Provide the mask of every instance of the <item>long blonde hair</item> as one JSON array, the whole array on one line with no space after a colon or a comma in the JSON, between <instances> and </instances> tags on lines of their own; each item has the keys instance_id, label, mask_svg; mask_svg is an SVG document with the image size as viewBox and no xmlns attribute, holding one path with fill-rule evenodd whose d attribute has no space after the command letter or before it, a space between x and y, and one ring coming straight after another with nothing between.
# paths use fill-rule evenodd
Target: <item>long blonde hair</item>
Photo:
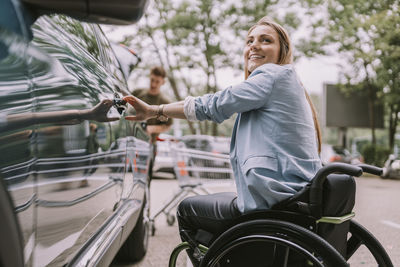
<instances>
[{"instance_id":1,"label":"long blonde hair","mask_svg":"<svg viewBox=\"0 0 400 267\"><path fill-rule=\"evenodd\" d=\"M288 34L286 30L280 25L267 17L263 17L254 25L250 28L247 35L251 33L253 29L260 25L269 26L275 30L279 37L280 50L277 64L282 65L289 64L293 63L293 47ZM307 91L304 88L305 95L308 102L310 106L312 113L313 120L318 143L318 152L321 153L321 132L315 108ZM247 79L250 74L246 64L244 68L245 74L245 79Z\"/></svg>"}]
</instances>

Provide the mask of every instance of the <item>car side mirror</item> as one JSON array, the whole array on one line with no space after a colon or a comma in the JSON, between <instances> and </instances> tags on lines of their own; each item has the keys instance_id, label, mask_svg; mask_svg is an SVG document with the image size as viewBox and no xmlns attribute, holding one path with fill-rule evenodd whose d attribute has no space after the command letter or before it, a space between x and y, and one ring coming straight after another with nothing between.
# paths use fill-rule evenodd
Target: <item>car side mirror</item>
<instances>
[{"instance_id":1,"label":"car side mirror","mask_svg":"<svg viewBox=\"0 0 400 267\"><path fill-rule=\"evenodd\" d=\"M66 0L22 0L27 6L35 12L37 16L56 13L60 14L64 14L80 20L94 23L127 25L137 22L142 16L148 4L148 0L115 0L111 1L107 0L74 0L70 1Z\"/></svg>"}]
</instances>

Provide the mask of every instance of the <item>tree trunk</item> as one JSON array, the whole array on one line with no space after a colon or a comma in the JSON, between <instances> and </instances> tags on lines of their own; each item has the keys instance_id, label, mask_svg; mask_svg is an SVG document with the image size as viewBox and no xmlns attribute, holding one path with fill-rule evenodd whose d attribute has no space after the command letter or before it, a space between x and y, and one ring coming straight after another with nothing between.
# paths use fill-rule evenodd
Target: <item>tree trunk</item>
<instances>
[{"instance_id":1,"label":"tree trunk","mask_svg":"<svg viewBox=\"0 0 400 267\"><path fill-rule=\"evenodd\" d=\"M218 124L214 122L212 124L212 135L214 136L218 136Z\"/></svg>"},{"instance_id":2,"label":"tree trunk","mask_svg":"<svg viewBox=\"0 0 400 267\"><path fill-rule=\"evenodd\" d=\"M370 124L372 141L372 145L376 145L375 125L374 110L374 102L375 102L372 95L370 87L368 87L368 108L369 112L368 112Z\"/></svg>"},{"instance_id":3,"label":"tree trunk","mask_svg":"<svg viewBox=\"0 0 400 267\"><path fill-rule=\"evenodd\" d=\"M168 67L168 71L170 71L170 75L168 75L168 80L174 93L175 97L178 100L176 101L181 101L182 99L180 95L178 90L176 81L174 76L171 70ZM189 128L192 134L195 134L196 132L195 128L194 127L192 122L187 120Z\"/></svg>"},{"instance_id":4,"label":"tree trunk","mask_svg":"<svg viewBox=\"0 0 400 267\"><path fill-rule=\"evenodd\" d=\"M366 86L368 97L368 105L370 126L371 130L372 144L374 147L376 144L375 125L375 114L374 109L376 96L375 91L375 89L372 83L370 83L367 66L368 66L368 62L364 62L364 69L366 73L366 77L364 81Z\"/></svg>"},{"instance_id":5,"label":"tree trunk","mask_svg":"<svg viewBox=\"0 0 400 267\"><path fill-rule=\"evenodd\" d=\"M389 147L392 152L393 152L393 150L395 142L395 138L398 122L398 115L400 111L400 106L392 104L391 106L390 104L389 117Z\"/></svg>"}]
</instances>

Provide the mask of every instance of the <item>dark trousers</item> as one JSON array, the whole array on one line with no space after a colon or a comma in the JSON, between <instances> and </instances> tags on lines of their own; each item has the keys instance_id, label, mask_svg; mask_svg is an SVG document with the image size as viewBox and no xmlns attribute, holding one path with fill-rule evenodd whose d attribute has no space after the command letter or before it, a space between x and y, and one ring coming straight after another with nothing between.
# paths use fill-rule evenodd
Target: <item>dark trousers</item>
<instances>
[{"instance_id":1,"label":"dark trousers","mask_svg":"<svg viewBox=\"0 0 400 267\"><path fill-rule=\"evenodd\" d=\"M179 226L179 231L185 230L192 238L198 241L202 244L208 246L224 231L241 215L237 207L236 200L236 193L219 193L208 195L202 195L190 197L183 200L179 205L177 211L177 218ZM188 254L194 266L198 266L198 261L192 257L192 251L188 250ZM181 234L181 239L186 242L185 237Z\"/></svg>"}]
</instances>

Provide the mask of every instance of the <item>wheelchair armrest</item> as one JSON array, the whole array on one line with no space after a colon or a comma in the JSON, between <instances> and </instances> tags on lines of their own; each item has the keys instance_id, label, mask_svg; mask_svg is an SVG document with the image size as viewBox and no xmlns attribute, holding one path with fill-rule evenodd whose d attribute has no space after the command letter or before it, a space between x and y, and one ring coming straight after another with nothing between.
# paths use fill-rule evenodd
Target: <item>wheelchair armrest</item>
<instances>
[{"instance_id":1,"label":"wheelchair armrest","mask_svg":"<svg viewBox=\"0 0 400 267\"><path fill-rule=\"evenodd\" d=\"M332 163L325 166L319 170L311 182L310 191L310 199L309 199L311 215L317 218L322 218L322 201L323 197L322 195L323 189L323 185L326 178L329 174L336 173L344 174L352 176L361 176L363 172L362 168L358 166L342 163Z\"/></svg>"},{"instance_id":2,"label":"wheelchair armrest","mask_svg":"<svg viewBox=\"0 0 400 267\"><path fill-rule=\"evenodd\" d=\"M365 172L379 176L381 176L383 172L383 169L375 166L364 164L358 164L360 165L356 165L359 166L361 169L362 167L363 172Z\"/></svg>"}]
</instances>

